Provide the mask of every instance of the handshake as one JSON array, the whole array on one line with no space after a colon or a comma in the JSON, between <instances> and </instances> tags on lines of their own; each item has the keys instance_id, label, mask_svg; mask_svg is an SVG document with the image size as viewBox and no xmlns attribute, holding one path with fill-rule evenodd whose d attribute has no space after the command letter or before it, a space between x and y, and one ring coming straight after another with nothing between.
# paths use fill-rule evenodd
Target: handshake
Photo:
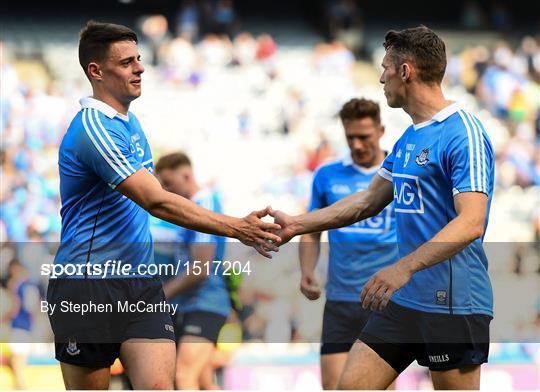
<instances>
[{"instance_id":1,"label":"handshake","mask_svg":"<svg viewBox=\"0 0 540 392\"><path fill-rule=\"evenodd\" d=\"M293 218L281 211L275 210L269 206L262 210L254 211L240 220L234 228L235 230L234 237L244 244L252 247L262 255L268 258L272 258L270 252L277 252L280 245L284 244L296 235L293 228ZM270 223L262 221L265 216L270 216L274 218L274 222Z\"/></svg>"}]
</instances>

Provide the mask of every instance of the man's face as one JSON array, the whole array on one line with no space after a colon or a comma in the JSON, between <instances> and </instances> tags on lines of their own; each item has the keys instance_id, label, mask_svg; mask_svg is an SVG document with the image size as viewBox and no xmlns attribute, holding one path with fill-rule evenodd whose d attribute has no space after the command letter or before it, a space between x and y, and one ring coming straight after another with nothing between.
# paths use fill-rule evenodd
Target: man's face
<instances>
[{"instance_id":1,"label":"man's face","mask_svg":"<svg viewBox=\"0 0 540 392\"><path fill-rule=\"evenodd\" d=\"M141 95L141 75L144 71L137 45L134 41L120 41L110 44L106 59L99 64L102 72L102 78L101 82L107 91L119 101L123 103L129 103Z\"/></svg>"},{"instance_id":2,"label":"man's face","mask_svg":"<svg viewBox=\"0 0 540 392\"><path fill-rule=\"evenodd\" d=\"M398 108L402 107L405 101L406 94L405 89L405 85L399 73L399 64L394 64L391 54L391 49L389 49L384 57L382 63L383 71L379 81L384 85L383 90L389 106L393 108Z\"/></svg>"},{"instance_id":3,"label":"man's face","mask_svg":"<svg viewBox=\"0 0 540 392\"><path fill-rule=\"evenodd\" d=\"M350 149L353 161L358 165L365 167L371 167L375 165L380 148L379 142L384 132L384 128L381 124L376 124L371 117L366 117L364 118L344 122L344 127L348 145Z\"/></svg>"},{"instance_id":4,"label":"man's face","mask_svg":"<svg viewBox=\"0 0 540 392\"><path fill-rule=\"evenodd\" d=\"M190 197L189 193L190 187L190 180L192 175L192 171L190 167L185 165L172 169L164 169L159 172L157 176L161 183L164 189L170 192L177 194L186 198Z\"/></svg>"}]
</instances>

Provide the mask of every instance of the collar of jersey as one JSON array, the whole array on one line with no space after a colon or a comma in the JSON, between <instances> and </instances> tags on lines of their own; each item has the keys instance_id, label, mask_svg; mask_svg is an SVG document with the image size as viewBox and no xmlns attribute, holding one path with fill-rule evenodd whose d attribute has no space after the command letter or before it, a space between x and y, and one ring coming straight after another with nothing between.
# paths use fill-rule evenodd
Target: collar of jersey
<instances>
[{"instance_id":1,"label":"collar of jersey","mask_svg":"<svg viewBox=\"0 0 540 392\"><path fill-rule=\"evenodd\" d=\"M368 168L362 167L353 162L351 155L346 155L342 160L342 164L345 166L351 166L355 169L362 173L367 174L371 174L375 172L379 169L379 166L375 166Z\"/></svg>"},{"instance_id":2,"label":"collar of jersey","mask_svg":"<svg viewBox=\"0 0 540 392\"><path fill-rule=\"evenodd\" d=\"M413 124L414 130L418 130L422 128L426 127L436 122L442 122L462 108L459 102L454 102L449 105L434 115L430 120L417 124Z\"/></svg>"},{"instance_id":3,"label":"collar of jersey","mask_svg":"<svg viewBox=\"0 0 540 392\"><path fill-rule=\"evenodd\" d=\"M121 119L125 121L129 121L129 117L116 111L114 108L102 101L96 99L92 97L86 97L81 99L80 98L80 103L83 109L86 108L92 108L97 110L105 115L111 119L117 116Z\"/></svg>"}]
</instances>

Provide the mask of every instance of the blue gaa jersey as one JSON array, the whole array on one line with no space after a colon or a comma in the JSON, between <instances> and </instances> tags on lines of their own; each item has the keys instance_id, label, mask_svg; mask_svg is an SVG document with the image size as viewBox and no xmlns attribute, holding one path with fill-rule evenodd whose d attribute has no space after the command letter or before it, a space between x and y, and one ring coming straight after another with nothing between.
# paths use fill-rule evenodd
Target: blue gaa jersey
<instances>
[{"instance_id":1,"label":"blue gaa jersey","mask_svg":"<svg viewBox=\"0 0 540 392\"><path fill-rule=\"evenodd\" d=\"M109 269L105 277L140 277L136 273L136 265L153 263L152 239L149 229L149 214L134 202L115 190L116 186L138 170L144 167L152 173L153 163L149 145L139 122L133 113L129 112L127 116L119 113L104 102L88 97L80 100L82 108L71 123L61 143L59 152L60 191L62 206L61 211L62 225L60 246L55 258L55 263L94 264L105 264L107 260L115 260L124 264L131 264L131 276L120 275ZM95 276L85 270L85 274L90 278Z\"/></svg>"},{"instance_id":2,"label":"blue gaa jersey","mask_svg":"<svg viewBox=\"0 0 540 392\"><path fill-rule=\"evenodd\" d=\"M408 128L396 143L391 154L386 158L379 173L384 178L393 182L399 251L401 257L406 256L431 239L453 219L457 216L454 204L454 196L463 192L482 192L488 196L488 209L485 223L487 227L494 180L494 152L490 141L480 121L454 103L435 115L432 120ZM491 286L487 271L488 265L481 238L451 258L414 274L409 282L392 296L392 300L401 305L426 312L464 314L484 314L492 316L493 299Z\"/></svg>"},{"instance_id":3,"label":"blue gaa jersey","mask_svg":"<svg viewBox=\"0 0 540 392\"><path fill-rule=\"evenodd\" d=\"M394 212L392 205L388 205L381 213L369 219L358 222L350 226L329 231L329 254L328 277L326 285L326 300L358 302L364 285L375 272L384 267L394 263L398 260L398 251L396 241ZM325 165L318 169L313 180L311 201L309 207L309 211L326 207L354 193L367 189L378 168L366 169L354 164L350 156L345 159Z\"/></svg>"},{"instance_id":4,"label":"blue gaa jersey","mask_svg":"<svg viewBox=\"0 0 540 392\"><path fill-rule=\"evenodd\" d=\"M193 260L191 249L194 246L207 244L216 246L215 254L208 267L210 273L206 279L197 287L174 298L171 302L179 304L179 312L186 313L196 311L203 311L215 313L227 317L231 309L231 305L227 288L224 276L224 267L212 262L213 261L223 261L225 246L225 237L198 232L180 227L177 227L178 237L180 242L179 251L176 258L182 264L182 273L186 273L187 269L185 266L186 261L190 264L189 273L193 273ZM204 208L217 213L222 213L221 203L217 193L209 190L200 190L192 199L192 201ZM200 260L202 268L207 268L204 264L209 260Z\"/></svg>"}]
</instances>

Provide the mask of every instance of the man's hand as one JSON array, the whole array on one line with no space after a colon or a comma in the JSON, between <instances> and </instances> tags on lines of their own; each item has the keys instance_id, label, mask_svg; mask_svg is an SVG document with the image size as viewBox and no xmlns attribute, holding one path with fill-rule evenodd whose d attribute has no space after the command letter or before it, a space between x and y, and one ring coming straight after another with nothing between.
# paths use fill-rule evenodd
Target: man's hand
<instances>
[{"instance_id":1,"label":"man's hand","mask_svg":"<svg viewBox=\"0 0 540 392\"><path fill-rule=\"evenodd\" d=\"M300 290L304 296L310 300L317 300L321 294L321 290L319 285L314 275L315 274L306 274L302 276L300 286Z\"/></svg>"},{"instance_id":2,"label":"man's hand","mask_svg":"<svg viewBox=\"0 0 540 392\"><path fill-rule=\"evenodd\" d=\"M412 275L411 271L405 268L399 262L395 264L380 270L371 277L362 290L361 297L362 306L364 309L381 310L385 308L393 293L405 285L410 279Z\"/></svg>"},{"instance_id":3,"label":"man's hand","mask_svg":"<svg viewBox=\"0 0 540 392\"><path fill-rule=\"evenodd\" d=\"M278 246L281 242L280 236L274 233L281 231L281 226L276 223L266 223L260 219L268 215L269 215L272 210L270 206L266 208L258 211L254 211L245 217L240 219L239 224L235 229L236 233L235 237L246 245L251 246L255 249L262 255L268 258L272 258L270 251L278 251Z\"/></svg>"},{"instance_id":4,"label":"man's hand","mask_svg":"<svg viewBox=\"0 0 540 392\"><path fill-rule=\"evenodd\" d=\"M281 227L273 233L279 236L281 241L280 244L281 246L291 240L297 233L295 233L292 227L293 221L294 223L294 218L281 211L277 210L270 209L269 214L274 218L274 222Z\"/></svg>"}]
</instances>

